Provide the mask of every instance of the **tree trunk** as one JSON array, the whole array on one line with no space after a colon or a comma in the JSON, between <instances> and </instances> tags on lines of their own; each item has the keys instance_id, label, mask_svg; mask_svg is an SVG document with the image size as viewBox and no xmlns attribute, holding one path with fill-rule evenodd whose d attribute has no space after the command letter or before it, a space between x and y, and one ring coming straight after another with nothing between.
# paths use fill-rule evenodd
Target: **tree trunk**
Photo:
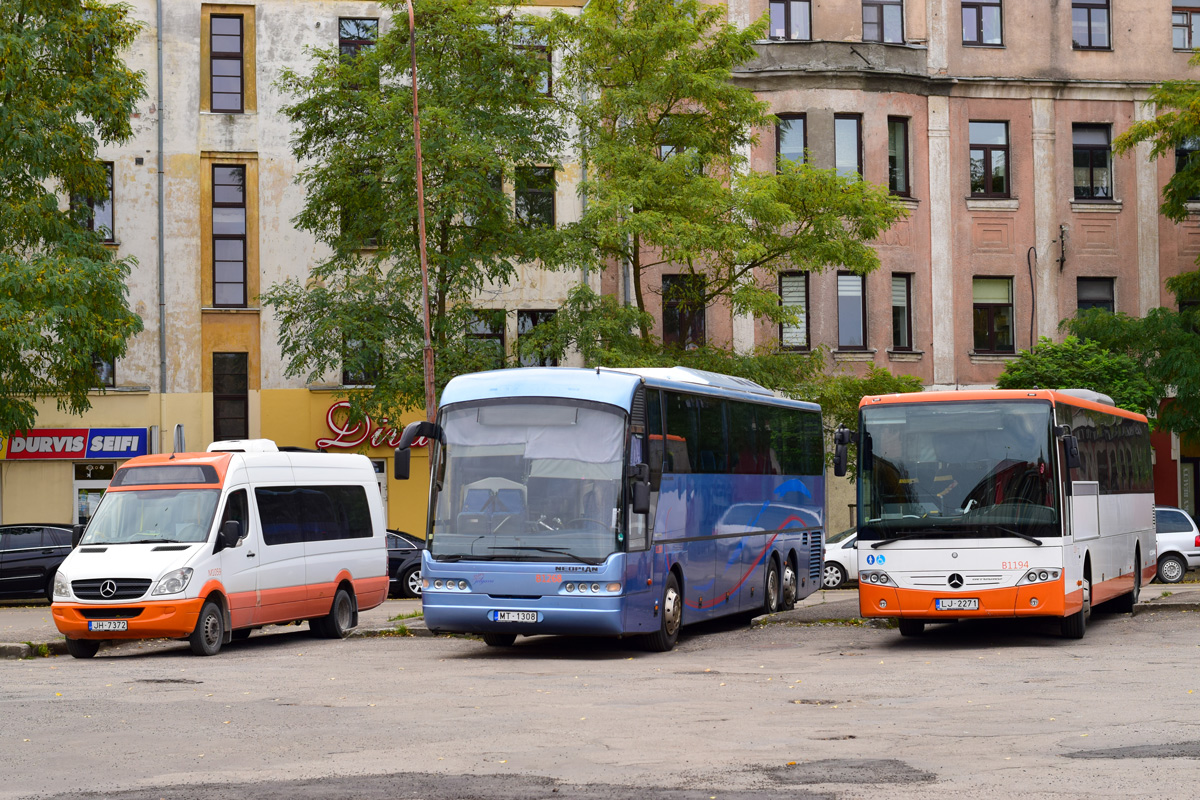
<instances>
[{"instance_id":1,"label":"tree trunk","mask_svg":"<svg viewBox=\"0 0 1200 800\"><path fill-rule=\"evenodd\" d=\"M640 251L640 238L636 233L633 237L633 243L631 255L631 265L632 279L634 284L635 300L639 311L644 312L639 324L641 338L644 344L650 345L650 333L645 315L645 306L642 283Z\"/></svg>"}]
</instances>

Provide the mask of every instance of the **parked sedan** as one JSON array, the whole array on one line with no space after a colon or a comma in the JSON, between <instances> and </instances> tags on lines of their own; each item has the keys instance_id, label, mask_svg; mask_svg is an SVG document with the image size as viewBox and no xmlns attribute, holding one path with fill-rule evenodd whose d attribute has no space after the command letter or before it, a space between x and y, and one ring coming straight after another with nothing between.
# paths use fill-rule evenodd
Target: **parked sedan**
<instances>
[{"instance_id":1,"label":"parked sedan","mask_svg":"<svg viewBox=\"0 0 1200 800\"><path fill-rule=\"evenodd\" d=\"M0 597L13 598L27 598L44 597L51 600L55 573L71 549L72 530L68 525L40 524L12 524L0 526Z\"/></svg>"},{"instance_id":2,"label":"parked sedan","mask_svg":"<svg viewBox=\"0 0 1200 800\"><path fill-rule=\"evenodd\" d=\"M856 546L857 539L856 528L851 528L833 535L827 539L825 546L825 560L823 572L823 589L836 589L842 587L848 580L858 581L858 562Z\"/></svg>"},{"instance_id":3,"label":"parked sedan","mask_svg":"<svg viewBox=\"0 0 1200 800\"><path fill-rule=\"evenodd\" d=\"M390 581L389 588L389 596L394 596L413 598L421 596L421 560L424 543L423 539L401 531L389 530L387 534L389 570Z\"/></svg>"},{"instance_id":4,"label":"parked sedan","mask_svg":"<svg viewBox=\"0 0 1200 800\"><path fill-rule=\"evenodd\" d=\"M1158 558L1157 579L1164 583L1177 583L1183 580L1188 570L1200 567L1200 533L1195 522L1187 512L1181 509L1167 506L1155 506L1156 535Z\"/></svg>"}]
</instances>

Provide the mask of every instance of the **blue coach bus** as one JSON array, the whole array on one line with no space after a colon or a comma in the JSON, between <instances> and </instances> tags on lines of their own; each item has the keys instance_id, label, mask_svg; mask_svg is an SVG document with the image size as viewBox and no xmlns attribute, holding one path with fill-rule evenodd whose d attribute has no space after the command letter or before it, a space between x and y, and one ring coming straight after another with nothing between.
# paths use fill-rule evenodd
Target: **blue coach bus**
<instances>
[{"instance_id":1,"label":"blue coach bus","mask_svg":"<svg viewBox=\"0 0 1200 800\"><path fill-rule=\"evenodd\" d=\"M416 422L407 426L396 457L396 478L408 478L408 447L419 435L429 438L432 474L426 548L422 565L424 620L431 631L481 634L489 646L510 646L520 634L639 636L647 650L666 651L674 646L681 626L741 611L786 609L819 587L822 567L825 498L822 423L818 405L779 398L752 381L676 367L630 370L549 368L508 369L456 377L444 389L436 423Z\"/></svg>"}]
</instances>

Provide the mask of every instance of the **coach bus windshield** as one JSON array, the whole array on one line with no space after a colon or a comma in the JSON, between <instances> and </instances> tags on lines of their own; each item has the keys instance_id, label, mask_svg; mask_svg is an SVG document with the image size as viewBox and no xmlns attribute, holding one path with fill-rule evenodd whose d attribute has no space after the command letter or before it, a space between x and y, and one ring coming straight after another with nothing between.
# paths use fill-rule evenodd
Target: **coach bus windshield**
<instances>
[{"instance_id":1,"label":"coach bus windshield","mask_svg":"<svg viewBox=\"0 0 1200 800\"><path fill-rule=\"evenodd\" d=\"M863 409L859 450L860 488L860 540L959 537L999 538L1008 536L1059 537L1060 532L1051 406L1044 402L982 402L934 402L869 406Z\"/></svg>"},{"instance_id":2,"label":"coach bus windshield","mask_svg":"<svg viewBox=\"0 0 1200 800\"><path fill-rule=\"evenodd\" d=\"M539 400L507 401L451 408L441 414L445 440L437 455L429 551L436 560L568 561L598 563L620 548L620 504L624 461L625 415L616 408L590 404Z\"/></svg>"}]
</instances>

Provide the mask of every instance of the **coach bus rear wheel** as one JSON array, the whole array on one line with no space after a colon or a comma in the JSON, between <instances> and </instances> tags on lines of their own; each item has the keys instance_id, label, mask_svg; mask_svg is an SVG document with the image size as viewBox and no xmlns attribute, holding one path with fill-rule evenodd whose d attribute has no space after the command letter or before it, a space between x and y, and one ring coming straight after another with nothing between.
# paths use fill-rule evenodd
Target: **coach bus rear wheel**
<instances>
[{"instance_id":1,"label":"coach bus rear wheel","mask_svg":"<svg viewBox=\"0 0 1200 800\"><path fill-rule=\"evenodd\" d=\"M482 638L485 644L490 647L509 647L513 645L516 638L516 634L489 633L485 633Z\"/></svg>"},{"instance_id":2,"label":"coach bus rear wheel","mask_svg":"<svg viewBox=\"0 0 1200 800\"><path fill-rule=\"evenodd\" d=\"M772 559L769 564L766 576L764 598L764 608L767 614L772 614L777 613L780 609L780 589L779 570L778 563Z\"/></svg>"},{"instance_id":3,"label":"coach bus rear wheel","mask_svg":"<svg viewBox=\"0 0 1200 800\"><path fill-rule=\"evenodd\" d=\"M916 619L906 618L899 618L898 623L899 631L903 637L914 637L923 635L925 627L924 621Z\"/></svg>"},{"instance_id":4,"label":"coach bus rear wheel","mask_svg":"<svg viewBox=\"0 0 1200 800\"><path fill-rule=\"evenodd\" d=\"M798 593L797 582L797 574L789 558L784 568L782 590L783 595L782 600L782 608L784 611L794 609Z\"/></svg>"},{"instance_id":5,"label":"coach bus rear wheel","mask_svg":"<svg viewBox=\"0 0 1200 800\"><path fill-rule=\"evenodd\" d=\"M645 648L653 652L663 652L670 651L676 644L682 620L683 606L683 597L675 575L671 572L668 576L659 613L660 627L657 632L647 634L643 640Z\"/></svg>"}]
</instances>

